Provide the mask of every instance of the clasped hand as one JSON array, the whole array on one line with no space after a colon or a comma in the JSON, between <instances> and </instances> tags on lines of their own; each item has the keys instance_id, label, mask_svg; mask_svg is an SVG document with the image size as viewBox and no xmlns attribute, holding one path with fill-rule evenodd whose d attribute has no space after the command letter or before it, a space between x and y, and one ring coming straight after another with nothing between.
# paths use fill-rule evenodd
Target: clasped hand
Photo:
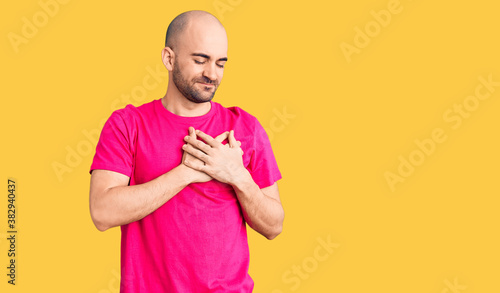
<instances>
[{"instance_id":1,"label":"clasped hand","mask_svg":"<svg viewBox=\"0 0 500 293\"><path fill-rule=\"evenodd\" d=\"M221 182L230 184L245 170L242 157L243 153L241 147L241 142L237 141L234 136L234 130L227 131L214 138L206 134L199 130L195 131L193 127L189 127L189 135L184 138L185 144L182 148L184 152L182 159L182 163L188 167L196 171L193 177L193 182L205 182L211 180L212 178ZM222 142L226 139L229 141L225 146ZM203 141L198 140L197 137L200 137Z\"/></svg>"}]
</instances>

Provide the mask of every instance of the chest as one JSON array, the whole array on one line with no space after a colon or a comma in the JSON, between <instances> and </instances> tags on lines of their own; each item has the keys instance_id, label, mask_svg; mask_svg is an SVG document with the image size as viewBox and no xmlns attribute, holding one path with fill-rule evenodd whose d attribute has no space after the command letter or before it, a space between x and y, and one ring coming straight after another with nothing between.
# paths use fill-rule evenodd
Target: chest
<instances>
[{"instance_id":1,"label":"chest","mask_svg":"<svg viewBox=\"0 0 500 293\"><path fill-rule=\"evenodd\" d=\"M184 138L188 133L188 126L176 125L167 123L163 123L154 127L146 127L142 128L137 132L134 147L134 180L136 184L147 182L169 171L181 163L183 154L182 145L184 145ZM241 147L244 152L243 157L243 163L246 168L249 166L251 150L255 147L253 145L254 139L252 133L245 131L245 127L236 123L225 124L212 122L192 126L214 137L226 131L234 129L236 139L241 142Z\"/></svg>"}]
</instances>

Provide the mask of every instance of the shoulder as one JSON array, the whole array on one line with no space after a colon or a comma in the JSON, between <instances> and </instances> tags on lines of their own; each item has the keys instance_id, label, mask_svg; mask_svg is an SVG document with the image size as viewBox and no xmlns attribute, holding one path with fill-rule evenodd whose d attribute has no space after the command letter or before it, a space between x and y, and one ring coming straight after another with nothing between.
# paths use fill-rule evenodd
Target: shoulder
<instances>
[{"instance_id":1,"label":"shoulder","mask_svg":"<svg viewBox=\"0 0 500 293\"><path fill-rule=\"evenodd\" d=\"M224 116L236 119L245 121L245 122L254 124L258 122L257 118L253 115L248 112L237 106L235 106L225 107L220 104L216 102L213 102L216 107L218 107L218 110L221 116L225 117Z\"/></svg>"},{"instance_id":2,"label":"shoulder","mask_svg":"<svg viewBox=\"0 0 500 293\"><path fill-rule=\"evenodd\" d=\"M152 101L139 106L135 106L131 104L127 105L123 108L113 111L109 119L111 121L117 122L121 122L127 125L134 125L140 117L145 116L147 117L154 109L154 102L156 101Z\"/></svg>"}]
</instances>

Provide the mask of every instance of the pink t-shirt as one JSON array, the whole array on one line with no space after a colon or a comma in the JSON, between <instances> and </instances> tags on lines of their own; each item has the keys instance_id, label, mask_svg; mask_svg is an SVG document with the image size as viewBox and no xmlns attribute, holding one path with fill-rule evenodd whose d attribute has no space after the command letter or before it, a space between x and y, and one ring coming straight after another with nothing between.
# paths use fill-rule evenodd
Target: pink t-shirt
<instances>
[{"instance_id":1,"label":"pink t-shirt","mask_svg":"<svg viewBox=\"0 0 500 293\"><path fill-rule=\"evenodd\" d=\"M233 187L215 180L207 182L190 184L157 210L140 220L121 226L121 293L158 292L251 292L254 284L248 273L249 263L249 252L245 222ZM263 188L271 185L281 177L267 134L256 118L238 107L226 108L216 102L211 101L211 109L207 114L195 117L183 117L166 110L159 99L137 107L130 105L114 112L103 127L90 171L100 169L115 171L130 177L130 185L145 183L169 171L181 163L183 139L188 133L188 127L192 126L214 137L225 131L233 129L237 140L241 141L241 147L244 151L243 160L245 166L258 186Z\"/></svg>"}]
</instances>

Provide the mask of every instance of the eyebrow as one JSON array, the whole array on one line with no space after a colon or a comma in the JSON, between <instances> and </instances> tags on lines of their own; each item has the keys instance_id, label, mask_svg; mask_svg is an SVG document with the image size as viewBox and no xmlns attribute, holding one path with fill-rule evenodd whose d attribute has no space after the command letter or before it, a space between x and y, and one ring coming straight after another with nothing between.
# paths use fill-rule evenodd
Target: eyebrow
<instances>
[{"instance_id":1,"label":"eyebrow","mask_svg":"<svg viewBox=\"0 0 500 293\"><path fill-rule=\"evenodd\" d=\"M202 57L207 59L211 59L209 58L211 57L203 53L192 53L191 56L195 56ZM222 57L224 58L220 58L216 61L226 61L229 59L226 57Z\"/></svg>"}]
</instances>

